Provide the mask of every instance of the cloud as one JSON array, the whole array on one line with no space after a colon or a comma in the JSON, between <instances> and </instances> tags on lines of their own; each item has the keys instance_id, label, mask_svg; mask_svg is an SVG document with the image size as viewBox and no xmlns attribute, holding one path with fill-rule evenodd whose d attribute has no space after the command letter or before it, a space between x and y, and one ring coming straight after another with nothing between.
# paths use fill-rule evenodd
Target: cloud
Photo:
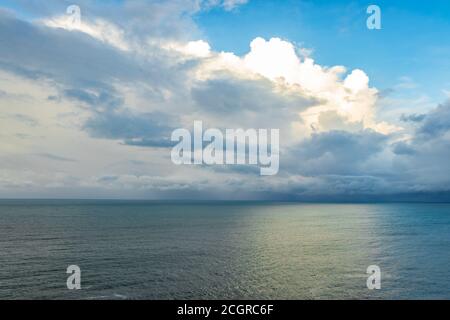
<instances>
[{"instance_id":1,"label":"cloud","mask_svg":"<svg viewBox=\"0 0 450 320\"><path fill-rule=\"evenodd\" d=\"M394 125L376 121L376 104L379 90L369 87L369 78L362 70L356 69L342 79L347 70L342 66L336 66L327 68L316 64L312 58L308 56L301 57L292 43L274 37L268 41L261 38L257 38L251 42L251 50L244 58L245 65L250 69L272 80L279 80L291 85L298 85L303 92L323 102L304 111L302 115L305 122L304 131L313 128L327 131L327 128L317 127L321 113L333 111L348 122L361 122L365 128L369 128L382 133L390 133L400 129Z\"/></svg>"},{"instance_id":2,"label":"cloud","mask_svg":"<svg viewBox=\"0 0 450 320\"><path fill-rule=\"evenodd\" d=\"M428 137L436 138L444 135L450 131L450 101L447 101L446 103L439 105L436 109L431 111L425 118L425 120L422 124L418 131L418 134Z\"/></svg>"},{"instance_id":3,"label":"cloud","mask_svg":"<svg viewBox=\"0 0 450 320\"><path fill-rule=\"evenodd\" d=\"M414 155L416 152L413 147L404 142L397 142L392 145L393 151L395 154L400 155Z\"/></svg>"},{"instance_id":4,"label":"cloud","mask_svg":"<svg viewBox=\"0 0 450 320\"><path fill-rule=\"evenodd\" d=\"M378 153L382 151L386 144L387 136L378 133L371 130L364 130L354 133L343 131L331 131L319 133L315 133L308 139L293 147L288 159L287 170L290 172L309 176L324 175L368 175L365 166L366 161ZM282 169L284 167L282 161Z\"/></svg>"},{"instance_id":5,"label":"cloud","mask_svg":"<svg viewBox=\"0 0 450 320\"><path fill-rule=\"evenodd\" d=\"M14 114L7 116L7 117L22 123L28 126L34 127L39 123L32 117L27 115L21 114Z\"/></svg>"},{"instance_id":6,"label":"cloud","mask_svg":"<svg viewBox=\"0 0 450 320\"><path fill-rule=\"evenodd\" d=\"M85 123L84 128L90 133L92 137L118 140L122 140L125 144L137 146L153 146L157 147L174 145L170 141L169 137L174 128L168 126L169 121L166 115L159 113L152 113L136 115L111 111L99 113L90 119Z\"/></svg>"},{"instance_id":7,"label":"cloud","mask_svg":"<svg viewBox=\"0 0 450 320\"><path fill-rule=\"evenodd\" d=\"M41 153L36 155L50 160L66 162L76 162L76 160L64 157L59 156L57 155L46 153Z\"/></svg>"},{"instance_id":8,"label":"cloud","mask_svg":"<svg viewBox=\"0 0 450 320\"><path fill-rule=\"evenodd\" d=\"M232 75L226 75L224 76L216 76L208 80L197 82L191 90L192 97L196 110L202 112L202 117L206 116L209 121L208 125L223 128L241 127L246 128L278 128L289 129L285 126L292 122L300 122L301 120L299 113L315 103L315 100L301 94L281 89L266 79L258 79L254 80L238 78Z\"/></svg>"},{"instance_id":9,"label":"cloud","mask_svg":"<svg viewBox=\"0 0 450 320\"><path fill-rule=\"evenodd\" d=\"M72 20L73 18L68 15L63 15L45 20L44 19L41 23L48 27L55 28L59 28L71 31L75 30L87 34L92 37L118 49L126 51L130 50L129 45L125 39L124 32L115 25L108 22L102 19L97 19L92 22L86 21L85 19L81 20L79 25L74 24Z\"/></svg>"},{"instance_id":10,"label":"cloud","mask_svg":"<svg viewBox=\"0 0 450 320\"><path fill-rule=\"evenodd\" d=\"M428 112L407 142L401 142L394 145L394 151L400 156L395 159L395 168L398 175L409 185L405 188L409 191L424 191L428 192L435 191L450 191L450 168L448 161L450 154L450 102L448 101Z\"/></svg>"},{"instance_id":11,"label":"cloud","mask_svg":"<svg viewBox=\"0 0 450 320\"><path fill-rule=\"evenodd\" d=\"M402 114L400 119L404 122L421 122L425 119L426 115L424 114L412 114L408 115Z\"/></svg>"},{"instance_id":12,"label":"cloud","mask_svg":"<svg viewBox=\"0 0 450 320\"><path fill-rule=\"evenodd\" d=\"M232 10L239 6L246 4L249 1L247 0L224 0L223 3L223 7L227 10Z\"/></svg>"},{"instance_id":13,"label":"cloud","mask_svg":"<svg viewBox=\"0 0 450 320\"><path fill-rule=\"evenodd\" d=\"M129 1L115 5L80 1L83 17L80 29L70 28L60 10L66 3L51 0L43 7L40 2L19 0L18 4L38 16L34 21L24 21L9 13L0 12L0 125L3 130L0 139L2 168L0 172L0 197L22 190L24 195L96 196L155 198L238 198L315 199L331 197L353 197L363 199L365 195L417 194L430 192L445 193L450 189L449 155L450 103L446 102L427 113L405 115L393 122L379 121L380 92L371 85L369 75L362 69L347 70L344 66L322 66L288 40L255 38L250 44L249 53L240 56L231 52L216 52L202 37L191 16L214 5L230 11L247 1L187 1L155 2ZM262 177L251 167L174 166L170 160L170 133L177 127L191 128L194 120L202 120L207 127L226 128L281 128L281 165L279 175L270 178Z\"/></svg>"}]
</instances>

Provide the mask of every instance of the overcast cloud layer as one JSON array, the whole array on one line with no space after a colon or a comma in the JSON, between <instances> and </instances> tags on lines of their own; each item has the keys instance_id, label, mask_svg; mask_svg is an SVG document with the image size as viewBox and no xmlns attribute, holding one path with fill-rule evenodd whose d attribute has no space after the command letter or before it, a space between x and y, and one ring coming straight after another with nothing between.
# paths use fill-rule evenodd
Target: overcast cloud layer
<instances>
[{"instance_id":1,"label":"overcast cloud layer","mask_svg":"<svg viewBox=\"0 0 450 320\"><path fill-rule=\"evenodd\" d=\"M379 108L383 94L370 84L370 75L363 70L347 70L345 66L319 66L309 52L286 40L255 38L249 45L249 53L240 56L230 52L214 52L191 17L202 10L236 10L247 2L242 0L166 2L129 1L119 5L94 5L92 1L78 1L82 11L82 23L75 30L62 9L72 3L57 1L17 1L17 5L33 13L33 18L24 18L12 10L0 9L0 192L2 198L31 197L57 198L226 199L340 200L394 199L409 200L450 200L450 101L444 101L429 112L405 114L395 121L382 120ZM252 166L176 166L170 161L171 131L178 127L192 128L194 120L202 120L205 127L226 128L280 128L280 172L277 176L263 177Z\"/></svg>"}]
</instances>

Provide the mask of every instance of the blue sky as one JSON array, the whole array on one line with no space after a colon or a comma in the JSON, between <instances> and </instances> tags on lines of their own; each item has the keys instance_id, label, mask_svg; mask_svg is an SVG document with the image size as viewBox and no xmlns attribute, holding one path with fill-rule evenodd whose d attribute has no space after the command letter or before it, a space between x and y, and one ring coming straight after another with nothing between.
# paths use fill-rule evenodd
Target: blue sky
<instances>
[{"instance_id":1,"label":"blue sky","mask_svg":"<svg viewBox=\"0 0 450 320\"><path fill-rule=\"evenodd\" d=\"M321 65L331 65L342 64L351 68L360 68L368 72L374 85L381 89L395 86L399 78L406 76L413 78L420 86L422 90L438 101L444 98L442 90L449 88L450 60L450 45L448 40L450 33L450 6L448 1L407 1L397 0L391 1L301 1L295 0L267 1L255 0L232 11L224 11L217 8L197 14L196 19L215 50L231 51L243 54L247 52L250 41L258 36L269 38L276 36L292 41L314 50L314 57ZM365 26L368 15L365 9L371 4L377 4L382 10L382 30L368 30Z\"/></svg>"},{"instance_id":2,"label":"blue sky","mask_svg":"<svg viewBox=\"0 0 450 320\"><path fill-rule=\"evenodd\" d=\"M450 39L450 6L447 1L376 1L298 1L241 0L75 1L81 10L80 22L76 25L65 9L74 1L62 0L0 0L0 150L0 198L252 199L327 200L395 199L450 200ZM253 166L213 165L176 165L171 160L171 134L177 127L192 130L193 122L202 120L206 127L224 129L280 129L280 170L276 176L262 177ZM366 9L372 3L381 8L381 30L368 30Z\"/></svg>"}]
</instances>

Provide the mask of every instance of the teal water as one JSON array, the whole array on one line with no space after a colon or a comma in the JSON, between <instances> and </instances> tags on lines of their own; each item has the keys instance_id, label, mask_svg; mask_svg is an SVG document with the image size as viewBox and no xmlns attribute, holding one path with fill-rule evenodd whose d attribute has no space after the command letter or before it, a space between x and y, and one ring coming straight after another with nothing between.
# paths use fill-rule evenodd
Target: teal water
<instances>
[{"instance_id":1,"label":"teal water","mask_svg":"<svg viewBox=\"0 0 450 320\"><path fill-rule=\"evenodd\" d=\"M7 299L415 299L450 299L450 204L286 204L270 203L186 203L87 201L5 201L0 201L0 299ZM70 291L66 288L66 267L76 264L81 268L82 290ZM381 290L368 290L366 286L366 270L369 265L378 265L381 269Z\"/></svg>"}]
</instances>

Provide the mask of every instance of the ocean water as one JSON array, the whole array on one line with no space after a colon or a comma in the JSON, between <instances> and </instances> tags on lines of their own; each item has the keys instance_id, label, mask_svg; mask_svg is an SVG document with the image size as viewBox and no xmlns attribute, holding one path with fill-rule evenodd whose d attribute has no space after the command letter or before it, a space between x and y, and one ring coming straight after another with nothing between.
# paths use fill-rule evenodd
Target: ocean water
<instances>
[{"instance_id":1,"label":"ocean water","mask_svg":"<svg viewBox=\"0 0 450 320\"><path fill-rule=\"evenodd\" d=\"M0 299L433 299L450 299L450 204L304 204L282 203L180 203L108 201L0 201ZM69 265L78 265L81 269L81 290L68 290L66 286L66 270ZM378 265L381 269L381 290L368 290L366 269L369 265Z\"/></svg>"}]
</instances>

